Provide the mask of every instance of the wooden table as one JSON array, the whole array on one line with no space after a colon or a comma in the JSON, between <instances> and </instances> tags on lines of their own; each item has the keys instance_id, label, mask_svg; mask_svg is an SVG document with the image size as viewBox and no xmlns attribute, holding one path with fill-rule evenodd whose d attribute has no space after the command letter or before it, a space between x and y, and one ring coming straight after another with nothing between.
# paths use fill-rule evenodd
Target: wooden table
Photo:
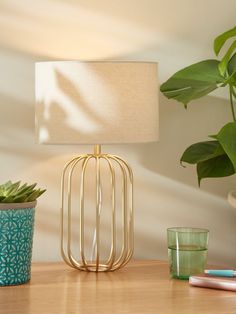
<instances>
[{"instance_id":1,"label":"wooden table","mask_svg":"<svg viewBox=\"0 0 236 314\"><path fill-rule=\"evenodd\" d=\"M63 314L85 314L89 313L93 314L140 313L144 314L153 313L159 313L164 314L168 313L181 314L185 313L190 314L215 313L236 313L236 293L228 291L206 289L189 286L188 281L174 280L169 278L167 262L155 261L135 261L129 263L126 267L118 271L110 273L93 273L81 272L69 267L63 263L32 264L32 277L31 282L20 286L4 287L0 287L0 313L3 314Z\"/></svg>"}]
</instances>

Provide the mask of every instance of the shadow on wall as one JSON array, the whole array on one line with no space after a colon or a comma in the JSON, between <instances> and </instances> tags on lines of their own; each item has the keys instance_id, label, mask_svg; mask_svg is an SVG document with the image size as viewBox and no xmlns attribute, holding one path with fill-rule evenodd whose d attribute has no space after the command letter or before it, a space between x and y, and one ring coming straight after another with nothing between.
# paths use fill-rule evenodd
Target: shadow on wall
<instances>
[{"instance_id":1,"label":"shadow on wall","mask_svg":"<svg viewBox=\"0 0 236 314\"><path fill-rule=\"evenodd\" d=\"M227 100L209 96L191 103L186 111L181 104L166 99L160 94L160 143L142 144L127 146L129 151L131 149L136 153L136 157L144 167L152 172L158 173L180 182L197 188L197 176L195 166L186 165L186 168L181 167L179 160L184 150L193 143L206 140L209 134L216 134L225 123L231 120L229 104L227 108ZM235 189L236 180L234 175L230 178L207 179L202 181L201 188L209 192L225 198L229 190ZM58 85L61 89L61 81L66 82L69 86L69 90L73 90L74 102L77 103L80 98L80 93L70 81L59 73L57 73L57 77ZM58 110L62 118L61 123L63 124L61 138L63 138L63 130L69 127L66 123L66 113L58 103L51 103L49 110L54 113ZM85 114L89 114L89 107L87 109L83 100L83 110ZM44 127L50 131L50 112L48 122ZM70 126L71 132L79 135L78 130L74 130ZM93 115L92 118L99 121L99 118ZM40 116L44 117L42 111ZM66 89L61 91L66 93Z\"/></svg>"},{"instance_id":2,"label":"shadow on wall","mask_svg":"<svg viewBox=\"0 0 236 314\"><path fill-rule=\"evenodd\" d=\"M131 149L135 152L139 162L147 169L154 172L191 186L198 188L197 178L197 174L194 166L187 164L185 168L180 165L180 158L185 149L192 144L198 142L207 140L209 134L216 134L225 123L231 121L230 108L227 100L209 96L203 99L195 101L189 105L186 111L182 105L174 101L167 100L160 94L160 141L156 143L133 145ZM225 198L229 190L235 189L236 183L236 175L231 177L206 179L201 182L201 189Z\"/></svg>"},{"instance_id":3,"label":"shadow on wall","mask_svg":"<svg viewBox=\"0 0 236 314\"><path fill-rule=\"evenodd\" d=\"M208 134L215 134L223 124L231 120L230 110L226 100L210 96L200 100L195 101L189 105L188 110L184 110L182 105L173 101L167 99L160 95L160 142L156 143L128 145L124 149L135 154L138 161L142 164L144 168L197 188L197 180L195 167L188 165L185 169L180 166L179 160L182 153L186 147L195 142L206 140ZM75 151L74 146L57 146L40 146L36 153L34 134L34 101L32 98L32 103L22 102L10 96L0 95L1 114L0 121L4 131L0 134L1 142L1 148L4 153L20 154L27 158L31 155L37 155L37 158L47 158L59 153L67 151L70 152ZM235 176L225 178L203 180L201 187L202 189L219 196L225 197L228 191L235 188L236 181ZM52 105L53 110L63 110L55 102ZM30 66L30 71L34 71L34 65L32 60ZM29 89L34 89L33 82L29 83ZM74 93L77 99L80 92L75 90ZM57 79L61 79L60 75ZM85 112L89 114L85 108Z\"/></svg>"},{"instance_id":4,"label":"shadow on wall","mask_svg":"<svg viewBox=\"0 0 236 314\"><path fill-rule=\"evenodd\" d=\"M37 138L40 134L40 129L46 130L47 136L47 140L54 142L57 141L53 138L49 138L51 134L56 134L56 138L59 138L62 143L67 141L67 136L69 133L72 138L77 138L86 136L89 136L88 131L86 134L86 130L83 130L83 125L87 123L87 124L91 123L95 125L103 125L110 122L104 121L96 112L91 109L81 93L71 79L56 69L54 72L55 78L55 82L60 92L69 102L75 112L77 112L77 104L81 104L80 108L79 108L82 113L81 117L81 121L78 121L77 128L73 128L68 122L70 117L68 112L63 105L62 101L53 100L48 105L48 109L43 102L36 102L37 110L36 108L37 117L40 122L40 125L37 129ZM60 128L56 126L56 131L52 120L56 118L57 120L57 125L60 125ZM47 118L45 113L47 109ZM98 130L99 133L99 127Z\"/></svg>"},{"instance_id":5,"label":"shadow on wall","mask_svg":"<svg viewBox=\"0 0 236 314\"><path fill-rule=\"evenodd\" d=\"M1 149L0 154L9 154L30 160L39 159L37 160L49 158L53 156L58 152L62 152L61 147L57 146L41 146L35 145L35 136L34 138L35 131L34 118L35 120L34 105L26 102L22 102L18 99L15 99L12 97L0 94L0 106L1 110L0 121L1 128L0 137L0 145Z\"/></svg>"},{"instance_id":6,"label":"shadow on wall","mask_svg":"<svg viewBox=\"0 0 236 314\"><path fill-rule=\"evenodd\" d=\"M176 226L185 226L200 227L210 229L209 261L214 264L215 263L221 264L226 263L233 265L234 259L229 248L234 245L234 239L230 230L235 230L236 212L225 200L197 189L196 190L191 187L155 173L145 176L145 170L140 173L136 174L135 197L135 212L136 222L135 226L137 231L135 234L137 253L138 258L145 258L145 253L149 252L147 256L150 258L159 258L166 259L166 228Z\"/></svg>"},{"instance_id":7,"label":"shadow on wall","mask_svg":"<svg viewBox=\"0 0 236 314\"><path fill-rule=\"evenodd\" d=\"M210 96L192 103L187 111L183 109L181 105L173 101L168 101L160 94L160 143L129 145L111 148L121 155L127 155L128 161L134 156L134 166L137 159L136 170L142 174L137 176L135 182L137 210L136 221L136 256L141 258L160 257L166 258L165 236L166 226L186 222L203 224L204 219L213 225L211 217L216 217L218 229L223 219L228 223L224 230L234 230L236 226L233 225L235 214L224 211L227 204L221 203L217 206L218 198L201 194L198 188L194 168L190 166L184 169L179 164L179 158L186 147L192 143L206 139L208 134L214 134L223 124L231 119L229 110L224 100ZM34 132L34 97L28 101L23 101L18 97L14 97L14 89L22 87L13 84L11 88L12 93L0 95L1 114L0 119L1 128L0 139L0 156L3 167L1 174L2 181L13 176L23 178L36 178L43 183L48 190L48 194L39 201L38 219L36 223L40 232L37 236L38 260L47 257L55 258L56 253L52 251L52 244L58 241L59 205L59 179L62 168L67 159L64 154L73 155L79 151L90 151L90 147L47 145L35 145ZM206 190L212 194L224 197L229 190L235 186L235 176L223 179L206 180L202 184L202 191ZM226 259L220 255L221 250L225 245L226 236L222 238L215 229L215 237L214 257L222 260ZM35 90L32 79L34 69L34 59L29 58L25 72L30 73L27 77L27 91ZM10 85L15 73L13 68L8 84ZM140 212L145 205L149 214ZM45 243L48 243L48 249L45 253ZM177 203L178 211L173 207ZM202 209L199 213L198 207ZM223 210L219 212L218 207ZM191 188L195 187L197 191Z\"/></svg>"}]
</instances>

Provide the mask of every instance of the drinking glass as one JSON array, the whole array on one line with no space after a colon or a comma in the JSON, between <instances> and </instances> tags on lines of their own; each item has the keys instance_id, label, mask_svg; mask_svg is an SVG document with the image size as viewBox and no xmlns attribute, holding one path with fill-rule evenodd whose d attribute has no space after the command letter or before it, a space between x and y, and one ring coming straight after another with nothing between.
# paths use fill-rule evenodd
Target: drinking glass
<instances>
[{"instance_id":1,"label":"drinking glass","mask_svg":"<svg viewBox=\"0 0 236 314\"><path fill-rule=\"evenodd\" d=\"M180 227L167 228L168 255L170 268L170 273L172 278L183 279L188 279L190 275L204 272L205 266L206 266L208 245L209 230L200 228Z\"/></svg>"}]
</instances>

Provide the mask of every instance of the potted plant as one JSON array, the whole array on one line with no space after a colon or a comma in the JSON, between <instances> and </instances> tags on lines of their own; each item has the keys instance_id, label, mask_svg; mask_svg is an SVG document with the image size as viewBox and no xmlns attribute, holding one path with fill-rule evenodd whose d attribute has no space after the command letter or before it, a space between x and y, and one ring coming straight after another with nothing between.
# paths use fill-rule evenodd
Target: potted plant
<instances>
[{"instance_id":1,"label":"potted plant","mask_svg":"<svg viewBox=\"0 0 236 314\"><path fill-rule=\"evenodd\" d=\"M36 199L46 191L44 190L36 189L36 183L31 185L25 184L21 185L21 183L8 181L0 186L0 286L13 285L22 284L30 280L31 272L31 265L32 249L34 225L34 221L35 207L37 202Z\"/></svg>"},{"instance_id":2,"label":"potted plant","mask_svg":"<svg viewBox=\"0 0 236 314\"><path fill-rule=\"evenodd\" d=\"M220 35L214 41L214 51L217 57L223 52L222 48L226 50L221 59L215 59L205 60L191 65L179 71L172 76L164 83L160 87L161 92L168 98L172 98L184 104L185 109L190 101L207 95L218 88L228 88L229 96L229 105L232 115L232 121L223 126L215 135L210 135L210 140L196 143L188 147L184 152L181 158L181 163L186 162L190 164L196 164L198 180L199 186L202 179L206 178L223 177L229 176L235 174L236 170L236 116L235 112L236 90L236 26Z\"/></svg>"}]
</instances>

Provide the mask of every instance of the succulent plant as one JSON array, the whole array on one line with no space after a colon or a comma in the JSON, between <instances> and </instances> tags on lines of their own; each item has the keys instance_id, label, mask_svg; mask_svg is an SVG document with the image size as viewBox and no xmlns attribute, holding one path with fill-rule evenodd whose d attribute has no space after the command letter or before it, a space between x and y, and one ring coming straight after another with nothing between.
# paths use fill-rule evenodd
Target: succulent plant
<instances>
[{"instance_id":1,"label":"succulent plant","mask_svg":"<svg viewBox=\"0 0 236 314\"><path fill-rule=\"evenodd\" d=\"M36 189L37 182L31 185L26 184L25 182L22 186L20 181L14 183L10 181L7 181L7 182L1 185L0 186L0 203L21 203L35 201L39 196L43 194L46 190Z\"/></svg>"}]
</instances>

